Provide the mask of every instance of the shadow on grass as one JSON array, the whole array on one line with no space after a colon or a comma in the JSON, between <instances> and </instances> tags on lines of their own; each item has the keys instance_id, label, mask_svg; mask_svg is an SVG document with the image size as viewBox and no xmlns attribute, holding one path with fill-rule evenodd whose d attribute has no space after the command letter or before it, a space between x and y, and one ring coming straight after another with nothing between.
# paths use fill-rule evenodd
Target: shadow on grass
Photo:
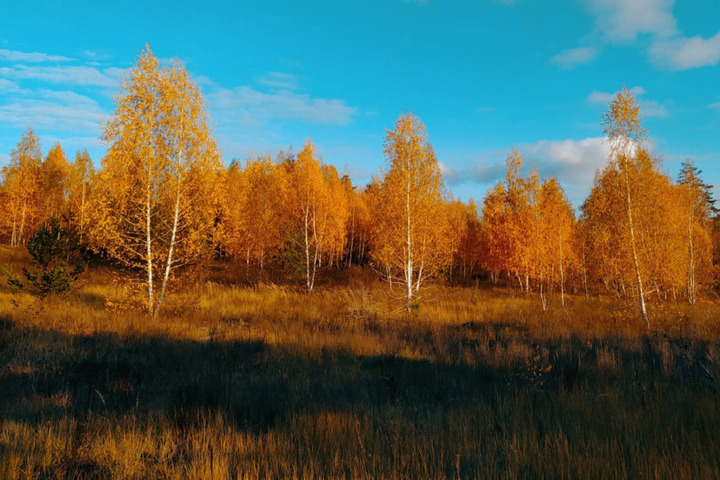
<instances>
[{"instance_id":1,"label":"shadow on grass","mask_svg":"<svg viewBox=\"0 0 720 480\"><path fill-rule=\"evenodd\" d=\"M260 342L200 342L153 337L123 338L113 334L73 337L49 330L13 329L11 321L1 320L0 354L4 367L0 372L0 405L5 418L33 422L68 416L81 417L89 413L119 416L129 412L144 413L160 412L175 418L181 424L192 420L198 412L221 411L239 428L258 432L272 428L279 419L288 419L293 412L339 411L354 408L378 409L400 405L409 412L422 408L447 408L471 401L488 401L505 388L509 372L478 365L473 367L436 364L426 360L409 360L391 356L357 356L345 351L324 349L306 355Z\"/></svg>"},{"instance_id":2,"label":"shadow on grass","mask_svg":"<svg viewBox=\"0 0 720 480\"><path fill-rule=\"evenodd\" d=\"M618 382L643 395L657 383L684 388L687 381L702 378L702 373L679 352L664 350L660 340L646 339L639 350L614 344L611 353L603 341L584 342L577 338L541 342L528 338L524 329L511 325L467 324L433 333L404 327L395 330L368 323L368 331L395 336L416 351L427 351L446 358L441 362L388 355L357 356L345 350L311 349L306 352L259 342L201 342L155 337L120 337L114 333L73 337L50 330L15 328L10 320L0 318L0 361L0 405L6 418L30 421L70 415L162 412L184 422L200 411L223 411L238 427L255 431L272 428L278 419L287 419L294 411L313 412L324 410L377 409L398 405L405 411L459 407L470 402L492 403L520 391L555 394L569 391L580 385L597 390ZM609 355L617 365L603 365Z\"/></svg>"},{"instance_id":3,"label":"shadow on grass","mask_svg":"<svg viewBox=\"0 0 720 480\"><path fill-rule=\"evenodd\" d=\"M74 435L82 436L84 419L166 418L179 433L193 430L216 412L237 431L252 433L277 432L291 444L308 428L318 429L312 441L320 441L328 451L323 470L336 476L332 449L322 442L337 441L349 449L371 448L364 440L378 442L373 448L381 455L424 449L423 442L434 441L439 453L429 446L424 461L435 466L442 477L472 478L482 472L492 475L529 460L513 459L508 451L519 441L534 442L529 457L545 455L550 441L567 441L574 458L573 471L580 475L589 451L601 465L614 455L612 448L629 449L639 441L654 443L658 452L675 445L657 433L671 426L689 442L702 443L718 424L717 413L695 420L697 410L718 405L717 395L699 380L701 372L678 351L669 348L659 339L534 339L526 329L508 324L469 324L432 330L425 326L395 326L368 321L364 328L375 336L394 337L410 351L419 352L416 360L395 355L357 355L342 349L272 345L259 341L201 342L148 336L123 337L113 334L71 336L51 330L18 327L6 319L0 319L0 428L4 419L36 426L65 419L78 420ZM343 440L324 436L322 423L335 413L350 413L356 418L369 418L370 426ZM65 470L91 478L104 478L110 475L101 464L73 457ZM556 477L552 465L539 461L507 475ZM693 461L700 464L715 456L714 446ZM629 461L618 472L636 472ZM705 356L710 345L698 345L697 352ZM306 459L300 455L291 461L300 466ZM477 447L494 453L484 459ZM408 466L409 477L423 474ZM314 444L310 451L323 458ZM696 428L688 419L703 425Z\"/></svg>"}]
</instances>

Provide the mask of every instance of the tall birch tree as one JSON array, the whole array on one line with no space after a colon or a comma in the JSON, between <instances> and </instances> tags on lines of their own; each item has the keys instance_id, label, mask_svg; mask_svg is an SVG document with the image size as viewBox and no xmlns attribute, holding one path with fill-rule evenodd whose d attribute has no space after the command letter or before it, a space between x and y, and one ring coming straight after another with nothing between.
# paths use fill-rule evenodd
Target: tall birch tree
<instances>
[{"instance_id":1,"label":"tall birch tree","mask_svg":"<svg viewBox=\"0 0 720 480\"><path fill-rule=\"evenodd\" d=\"M94 196L93 242L97 248L126 265L143 271L147 292L147 309L150 316L156 318L165 297L172 272L177 268L192 263L208 250L209 231L214 221L215 181L220 170L219 153L208 127L204 101L198 88L190 79L178 60L169 67L161 67L147 46L133 67L126 75L114 114L104 125L104 138L108 148Z\"/></svg>"},{"instance_id":2,"label":"tall birch tree","mask_svg":"<svg viewBox=\"0 0 720 480\"><path fill-rule=\"evenodd\" d=\"M387 132L384 146L387 168L380 187L375 192L372 233L373 245L372 253L375 263L404 285L406 305L410 308L415 294L424 280L433 275L452 261L453 245L450 241L450 225L443 204L442 192L443 184L439 166L432 147L428 141L425 127L418 118L410 114L399 116L393 130Z\"/></svg>"},{"instance_id":3,"label":"tall birch tree","mask_svg":"<svg viewBox=\"0 0 720 480\"><path fill-rule=\"evenodd\" d=\"M322 267L324 261L327 266L331 258L339 258L344 249L346 238L345 228L348 217L348 208L342 185L335 169L323 164L312 141L308 139L302 151L298 153L296 161L289 163L290 169L288 183L290 187L288 198L289 216L293 231L300 232L298 237L304 260L306 289L310 293L314 288L317 271Z\"/></svg>"},{"instance_id":4,"label":"tall birch tree","mask_svg":"<svg viewBox=\"0 0 720 480\"><path fill-rule=\"evenodd\" d=\"M645 294L637 250L633 203L630 178L632 169L637 157L637 153L644 141L646 132L640 124L641 119L639 107L631 92L624 86L612 102L603 117L603 125L610 156L610 163L618 169L624 184L625 213L627 220L628 239L634 268L640 313L643 320L650 326L645 303Z\"/></svg>"}]
</instances>

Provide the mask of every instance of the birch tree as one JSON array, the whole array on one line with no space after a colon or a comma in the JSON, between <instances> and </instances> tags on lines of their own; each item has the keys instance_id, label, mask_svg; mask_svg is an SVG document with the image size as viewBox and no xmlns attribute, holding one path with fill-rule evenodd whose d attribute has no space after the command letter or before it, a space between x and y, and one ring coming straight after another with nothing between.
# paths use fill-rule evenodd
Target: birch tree
<instances>
[{"instance_id":1,"label":"birch tree","mask_svg":"<svg viewBox=\"0 0 720 480\"><path fill-rule=\"evenodd\" d=\"M406 305L410 309L415 294L420 288L422 282L451 263L453 254L449 222L444 212L442 193L443 184L438 163L431 145L428 141L425 127L417 117L407 114L399 117L393 130L387 132L384 148L387 168L379 189L374 189L377 197L373 202L372 250L375 263L387 272L388 276L396 279L404 285Z\"/></svg>"},{"instance_id":2,"label":"birch tree","mask_svg":"<svg viewBox=\"0 0 720 480\"><path fill-rule=\"evenodd\" d=\"M143 271L147 293L147 309L150 316L156 319L166 294L169 280L175 269L192 263L207 252L209 232L214 220L215 183L220 167L218 150L207 125L207 117L203 97L178 60L170 67L161 67L147 46L124 79L114 115L105 123L103 138L108 148L93 200L93 243L97 248L126 265Z\"/></svg>"},{"instance_id":3,"label":"birch tree","mask_svg":"<svg viewBox=\"0 0 720 480\"><path fill-rule=\"evenodd\" d=\"M700 177L700 172L690 160L682 163L682 168L678 177L679 200L683 213L684 235L687 253L687 300L693 305L697 299L698 284L712 277L711 237L709 228L711 215L716 212L711 193L711 186L703 182Z\"/></svg>"},{"instance_id":4,"label":"birch tree","mask_svg":"<svg viewBox=\"0 0 720 480\"><path fill-rule=\"evenodd\" d=\"M650 326L645 303L645 296L636 243L635 223L633 216L633 199L631 195L630 170L636 161L638 149L642 147L646 132L640 124L641 117L639 107L630 91L624 86L610 104L608 110L603 117L603 125L610 156L610 163L618 169L624 182L625 199L625 213L627 218L628 232L628 239L634 268L640 313L643 320Z\"/></svg>"},{"instance_id":5,"label":"birch tree","mask_svg":"<svg viewBox=\"0 0 720 480\"><path fill-rule=\"evenodd\" d=\"M311 292L314 288L316 276L324 261L328 266L330 258L341 257L346 239L345 228L348 216L348 208L342 185L335 169L323 164L312 141L308 139L302 151L298 153L296 161L285 164L290 169L288 182L290 186L288 201L289 217L292 225L291 230L300 232L299 240L304 259L306 291Z\"/></svg>"},{"instance_id":6,"label":"birch tree","mask_svg":"<svg viewBox=\"0 0 720 480\"><path fill-rule=\"evenodd\" d=\"M39 204L41 196L40 183L40 174L42 162L42 152L39 140L32 128L28 128L18 143L15 149L11 150L10 163L2 171L4 198L7 214L4 219L4 226L8 233L10 246L24 245L30 234L38 225L40 220L40 208Z\"/></svg>"}]
</instances>

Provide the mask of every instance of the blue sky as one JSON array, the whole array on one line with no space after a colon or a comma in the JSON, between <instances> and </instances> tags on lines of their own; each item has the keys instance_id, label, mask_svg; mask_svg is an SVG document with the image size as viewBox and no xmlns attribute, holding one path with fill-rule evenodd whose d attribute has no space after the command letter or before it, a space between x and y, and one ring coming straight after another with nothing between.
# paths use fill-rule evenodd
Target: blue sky
<instances>
[{"instance_id":1,"label":"blue sky","mask_svg":"<svg viewBox=\"0 0 720 480\"><path fill-rule=\"evenodd\" d=\"M41 136L45 152L59 139L69 156L86 147L97 164L104 153L98 122L112 114L123 71L132 65L146 42L160 59L180 58L202 90L225 161L294 147L296 153L310 136L324 159L362 186L384 165L383 138L400 114L412 111L424 122L443 169L446 185L458 198L482 200L486 189L504 176L504 160L514 146L524 156L527 167L537 163L542 176L557 175L576 207L589 192L595 169L606 162L600 119L614 93L624 84L637 95L653 150L664 159L664 170L675 179L681 161L690 158L703 170L705 181L720 187L720 1L711 0L386 0L232 2L175 0L109 2L5 1L0 18L0 167L8 162L10 152L28 125Z\"/></svg>"}]
</instances>

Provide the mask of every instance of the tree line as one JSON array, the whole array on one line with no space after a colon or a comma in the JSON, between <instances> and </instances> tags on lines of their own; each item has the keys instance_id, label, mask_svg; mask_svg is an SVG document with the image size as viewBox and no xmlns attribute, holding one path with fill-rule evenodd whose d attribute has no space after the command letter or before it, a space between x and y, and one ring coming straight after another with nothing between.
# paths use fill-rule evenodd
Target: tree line
<instances>
[{"instance_id":1,"label":"tree line","mask_svg":"<svg viewBox=\"0 0 720 480\"><path fill-rule=\"evenodd\" d=\"M628 89L620 90L602 120L609 152L608 163L599 171L578 217L556 177L542 179L535 167L526 175L521 174L523 159L515 149L506 159L507 177L487 192L481 206L457 200L445 189L437 160L421 120L410 114L401 115L384 139L385 168L361 189L330 165L324 164L310 138L299 152L253 157L224 166L209 127L203 95L178 61L165 68L147 47L125 76L113 116L102 125L107 151L97 171L86 150L78 151L71 162L58 142L44 156L36 133L29 127L12 151L0 184L0 239L11 246L25 245L32 233L52 219L61 219L77 243L140 274L146 291L148 315L157 316L176 271L214 259L241 263L248 277L272 269L301 277L308 293L314 289L318 272L358 265L373 269L384 280L402 286L407 307L411 308L422 285L431 278L452 282L482 278L537 294L545 310L552 295L564 306L567 293L587 295L603 292L622 298L637 298L641 317L647 321L645 301L696 301L701 291L715 286L720 238L711 190L691 161L685 162L675 182L661 171L660 160L647 149L638 106Z\"/></svg>"}]
</instances>

